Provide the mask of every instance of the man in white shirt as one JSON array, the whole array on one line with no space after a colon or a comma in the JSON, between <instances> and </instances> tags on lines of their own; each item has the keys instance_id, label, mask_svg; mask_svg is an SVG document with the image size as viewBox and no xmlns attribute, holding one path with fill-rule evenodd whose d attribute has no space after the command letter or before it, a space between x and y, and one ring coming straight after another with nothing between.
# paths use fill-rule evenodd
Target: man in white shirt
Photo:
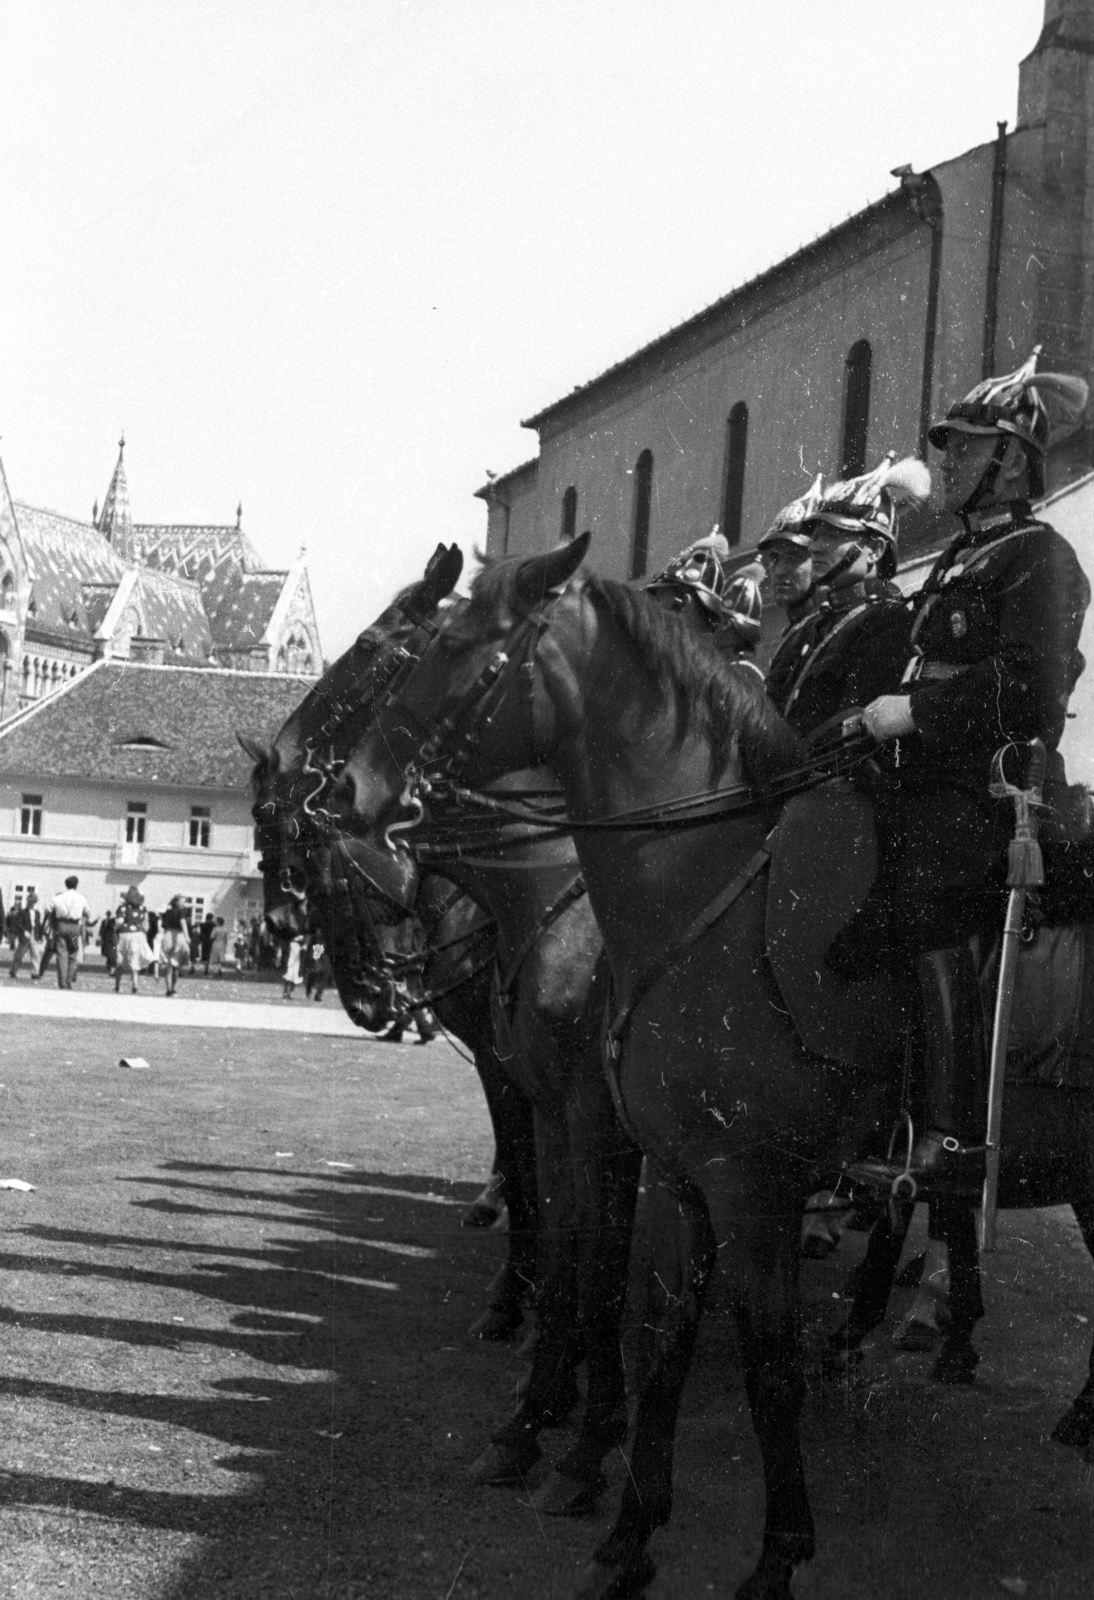
<instances>
[{"instance_id":1,"label":"man in white shirt","mask_svg":"<svg viewBox=\"0 0 1094 1600\"><path fill-rule=\"evenodd\" d=\"M79 961L84 933L91 923L90 908L87 901L78 891L78 878L74 875L66 878L64 890L53 898L49 908L49 914L53 929L54 946L57 960L58 988L71 990Z\"/></svg>"}]
</instances>

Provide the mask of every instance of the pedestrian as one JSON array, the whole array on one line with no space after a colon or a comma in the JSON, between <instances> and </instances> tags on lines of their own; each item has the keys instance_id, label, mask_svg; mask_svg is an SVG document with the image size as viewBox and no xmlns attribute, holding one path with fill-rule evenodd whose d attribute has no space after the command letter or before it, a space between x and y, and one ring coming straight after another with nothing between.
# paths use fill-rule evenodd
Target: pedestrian
<instances>
[{"instance_id":1,"label":"pedestrian","mask_svg":"<svg viewBox=\"0 0 1094 1600\"><path fill-rule=\"evenodd\" d=\"M162 960L164 964L165 988L165 998L175 994L179 969L189 961L192 937L189 919L180 896L175 895L160 918L162 937Z\"/></svg>"},{"instance_id":2,"label":"pedestrian","mask_svg":"<svg viewBox=\"0 0 1094 1600\"><path fill-rule=\"evenodd\" d=\"M109 908L101 920L98 941L104 960L107 973L112 975L116 966L118 929L114 914Z\"/></svg>"},{"instance_id":3,"label":"pedestrian","mask_svg":"<svg viewBox=\"0 0 1094 1600\"><path fill-rule=\"evenodd\" d=\"M66 990L72 988L78 966L83 934L91 921L90 908L87 901L78 891L78 876L71 875L65 879L65 889L54 897L49 909L53 945L57 960L58 988Z\"/></svg>"},{"instance_id":4,"label":"pedestrian","mask_svg":"<svg viewBox=\"0 0 1094 1600\"><path fill-rule=\"evenodd\" d=\"M286 948L283 978L283 1000L292 1000L295 987L301 980L301 964L305 941L303 934L296 934L290 939Z\"/></svg>"},{"instance_id":5,"label":"pedestrian","mask_svg":"<svg viewBox=\"0 0 1094 1600\"><path fill-rule=\"evenodd\" d=\"M330 955L322 932L314 931L310 937L307 955L307 974L305 984L305 995L321 1003L326 987L332 982L332 973Z\"/></svg>"},{"instance_id":6,"label":"pedestrian","mask_svg":"<svg viewBox=\"0 0 1094 1600\"><path fill-rule=\"evenodd\" d=\"M160 915L150 909L147 912L146 945L148 953L146 964L150 969L154 981L158 981L162 956L163 934Z\"/></svg>"},{"instance_id":7,"label":"pedestrian","mask_svg":"<svg viewBox=\"0 0 1094 1600\"><path fill-rule=\"evenodd\" d=\"M214 977L222 977L222 969L226 959L228 940L228 933L223 916L215 919L209 947L209 958L206 964L206 976L211 965Z\"/></svg>"},{"instance_id":8,"label":"pedestrian","mask_svg":"<svg viewBox=\"0 0 1094 1600\"><path fill-rule=\"evenodd\" d=\"M211 912L207 913L198 930L200 960L203 965L204 975L208 977L210 968L212 943L216 925L216 920Z\"/></svg>"},{"instance_id":9,"label":"pedestrian","mask_svg":"<svg viewBox=\"0 0 1094 1600\"><path fill-rule=\"evenodd\" d=\"M42 955L44 932L42 917L38 906L36 893L33 889L28 892L26 904L21 907L14 907L10 915L11 928L9 934L12 944L13 952L9 976L14 980L24 955L29 955L31 979L37 978L39 965Z\"/></svg>"},{"instance_id":10,"label":"pedestrian","mask_svg":"<svg viewBox=\"0 0 1094 1600\"><path fill-rule=\"evenodd\" d=\"M138 975L150 952L145 937L147 918L143 897L135 884L127 892L119 908L116 924L117 930L117 946L114 973L115 993L119 992L123 972L129 971L133 995L139 992Z\"/></svg>"}]
</instances>

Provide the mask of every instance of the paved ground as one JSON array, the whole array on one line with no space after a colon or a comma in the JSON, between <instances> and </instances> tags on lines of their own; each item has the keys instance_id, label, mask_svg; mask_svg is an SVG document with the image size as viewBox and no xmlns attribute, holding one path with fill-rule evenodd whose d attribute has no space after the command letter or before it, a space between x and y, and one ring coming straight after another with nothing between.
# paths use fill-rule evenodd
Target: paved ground
<instances>
[{"instance_id":1,"label":"paved ground","mask_svg":"<svg viewBox=\"0 0 1094 1600\"><path fill-rule=\"evenodd\" d=\"M463 1472L508 1404L522 1365L514 1349L468 1346L464 1337L505 1241L460 1229L460 1215L490 1165L489 1132L474 1072L446 1044L390 1046L370 1039L9 1015L0 1026L0 1176L34 1183L32 1194L0 1190L0 1596L34 1600L65 1596L176 1600L564 1600L578 1567L604 1532L627 1467L613 1457L607 1509L589 1522L540 1522L519 1494L470 1490ZM1094 1317L1094 1272L1067 1211L1004 1215L1000 1249L987 1265L983 1360L974 1389L938 1389L927 1357L895 1353L886 1327L851 1383L828 1388L812 1377L804 1421L810 1487L818 1526L818 1557L794 1579L797 1600L986 1600L1087 1600L1093 1568L1092 1466L1047 1436L1084 1377ZM653 1542L660 1569L649 1600L731 1595L758 1553L761 1505L757 1454L738 1378L731 1328L717 1283L680 1421L675 1517ZM829 1264L806 1267L808 1349L814 1362L860 1240L849 1239ZM115 1062L136 1043L150 1070L121 1072ZM637 1290L625 1342L631 1358L642 1309ZM549 1459L565 1448L567 1434L545 1439Z\"/></svg>"}]
</instances>

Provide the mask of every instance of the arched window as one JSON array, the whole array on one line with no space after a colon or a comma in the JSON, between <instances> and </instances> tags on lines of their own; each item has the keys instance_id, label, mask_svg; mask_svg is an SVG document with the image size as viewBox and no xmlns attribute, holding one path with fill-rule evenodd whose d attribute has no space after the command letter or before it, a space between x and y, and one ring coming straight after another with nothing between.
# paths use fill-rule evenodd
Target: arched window
<instances>
[{"instance_id":1,"label":"arched window","mask_svg":"<svg viewBox=\"0 0 1094 1600\"><path fill-rule=\"evenodd\" d=\"M31 662L29 656L24 656L22 665L23 691L24 695L29 696L31 691Z\"/></svg>"},{"instance_id":2,"label":"arched window","mask_svg":"<svg viewBox=\"0 0 1094 1600\"><path fill-rule=\"evenodd\" d=\"M856 342L849 351L845 362L846 374L841 452L841 475L847 477L861 474L865 470L868 433L872 358L871 345L864 339Z\"/></svg>"},{"instance_id":3,"label":"arched window","mask_svg":"<svg viewBox=\"0 0 1094 1600\"><path fill-rule=\"evenodd\" d=\"M576 487L571 485L565 490L562 501L561 537L563 541L570 541L575 537L577 516L577 492Z\"/></svg>"},{"instance_id":4,"label":"arched window","mask_svg":"<svg viewBox=\"0 0 1094 1600\"><path fill-rule=\"evenodd\" d=\"M730 546L738 545L741 539L745 465L747 446L748 406L742 401L733 406L727 419L726 432L723 491L721 513L721 531Z\"/></svg>"},{"instance_id":5,"label":"arched window","mask_svg":"<svg viewBox=\"0 0 1094 1600\"><path fill-rule=\"evenodd\" d=\"M653 475L653 456L651 451L645 449L638 458L634 471L635 482L634 489L631 579L641 577L646 573L648 557Z\"/></svg>"}]
</instances>

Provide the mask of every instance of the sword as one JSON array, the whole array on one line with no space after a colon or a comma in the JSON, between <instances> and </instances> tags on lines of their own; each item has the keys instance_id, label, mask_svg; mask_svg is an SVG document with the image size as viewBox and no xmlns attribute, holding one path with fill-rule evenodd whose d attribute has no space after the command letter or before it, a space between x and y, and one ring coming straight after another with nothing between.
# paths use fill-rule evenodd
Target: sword
<instances>
[{"instance_id":1,"label":"sword","mask_svg":"<svg viewBox=\"0 0 1094 1600\"><path fill-rule=\"evenodd\" d=\"M1029 889L1044 885L1043 861L1037 838L1038 822L1035 808L1041 804L1046 765L1046 750L1042 740L1029 741L1029 766L1024 790L1007 782L1003 769L1004 757L1015 745L1005 746L995 755L989 792L996 798L1012 798L1016 815L1015 834L1008 851L1008 901L1001 943L989 1073L985 1176L981 1205L980 1250L987 1253L995 1249L1001 1129L1006 1058L1020 939Z\"/></svg>"}]
</instances>

